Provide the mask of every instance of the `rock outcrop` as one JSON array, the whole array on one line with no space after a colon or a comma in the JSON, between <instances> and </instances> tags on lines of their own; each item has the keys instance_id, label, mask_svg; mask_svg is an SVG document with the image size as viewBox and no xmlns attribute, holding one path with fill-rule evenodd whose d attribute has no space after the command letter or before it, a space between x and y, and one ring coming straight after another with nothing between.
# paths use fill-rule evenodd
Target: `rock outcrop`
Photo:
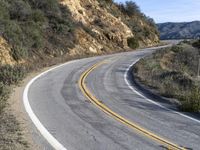
<instances>
[{"instance_id":1,"label":"rock outcrop","mask_svg":"<svg viewBox=\"0 0 200 150\"><path fill-rule=\"evenodd\" d=\"M75 21L80 23L91 31L90 35L79 28L77 32L77 38L79 46L82 50L85 49L93 53L99 53L103 51L103 49L107 49L113 47L128 48L127 39L127 38L132 37L133 37L133 34L129 27L123 23L120 19L115 17L109 13L106 9L102 9L99 4L97 0L62 0L60 3L65 6L68 7ZM77 49L77 45L75 48Z\"/></svg>"}]
</instances>

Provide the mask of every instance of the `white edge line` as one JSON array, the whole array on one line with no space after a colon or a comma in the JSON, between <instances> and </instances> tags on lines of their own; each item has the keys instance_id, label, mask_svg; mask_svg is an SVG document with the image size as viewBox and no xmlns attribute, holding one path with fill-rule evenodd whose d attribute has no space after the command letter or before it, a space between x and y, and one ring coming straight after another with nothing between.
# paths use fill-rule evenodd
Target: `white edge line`
<instances>
[{"instance_id":1,"label":"white edge line","mask_svg":"<svg viewBox=\"0 0 200 150\"><path fill-rule=\"evenodd\" d=\"M138 95L142 97L146 100L149 101L149 102L154 104L164 109L172 112L186 118L198 123L200 123L200 120L194 118L184 114L177 111L175 111L164 106L158 103L153 100L150 99L145 96L140 92L139 92L135 89L136 88L132 86L128 80L128 73L132 66L137 63L140 59L138 59L130 65L126 70L125 74L124 75L124 79L129 88Z\"/></svg>"},{"instance_id":2,"label":"white edge line","mask_svg":"<svg viewBox=\"0 0 200 150\"><path fill-rule=\"evenodd\" d=\"M71 61L60 65L50 69L38 75L29 81L29 82L26 86L23 93L23 101L25 109L29 116L32 121L41 134L55 150L68 150L60 143L59 142L52 134L49 133L49 132L40 121L34 113L30 105L28 97L28 94L30 86L39 78L44 75L53 70L59 68L63 66L71 63L75 61L78 61L76 60L72 61Z\"/></svg>"}]
</instances>

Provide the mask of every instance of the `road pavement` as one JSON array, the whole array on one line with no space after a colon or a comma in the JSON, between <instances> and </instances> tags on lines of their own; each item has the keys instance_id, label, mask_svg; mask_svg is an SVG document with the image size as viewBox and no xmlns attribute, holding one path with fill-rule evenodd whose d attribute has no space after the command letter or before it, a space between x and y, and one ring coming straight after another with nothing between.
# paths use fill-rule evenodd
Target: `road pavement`
<instances>
[{"instance_id":1,"label":"road pavement","mask_svg":"<svg viewBox=\"0 0 200 150\"><path fill-rule=\"evenodd\" d=\"M27 89L27 97L25 106L27 111L27 103L30 104L30 108L37 119L33 124L39 120L41 125L44 127L40 132L45 129L53 138L51 142L41 145L46 149L54 149L52 143L55 139L61 145L63 149L72 150L156 150L168 149L164 145L122 123L104 112L89 101L87 97L83 94L79 86L79 81L82 74L96 63L106 60L106 63L101 65L88 74L85 83L92 94L103 104L116 113L141 127L146 129L159 136L187 149L200 150L200 121L188 118L175 112L164 108L173 107L162 101L157 101L155 104L137 93L134 87L130 88L131 80L126 74L131 64L139 59L148 55L154 51L154 48L129 52L89 58L73 61L51 70L40 76L31 83ZM43 138L48 141L49 135ZM45 132L41 134L47 134ZM126 80L128 80L128 85Z\"/></svg>"}]
</instances>

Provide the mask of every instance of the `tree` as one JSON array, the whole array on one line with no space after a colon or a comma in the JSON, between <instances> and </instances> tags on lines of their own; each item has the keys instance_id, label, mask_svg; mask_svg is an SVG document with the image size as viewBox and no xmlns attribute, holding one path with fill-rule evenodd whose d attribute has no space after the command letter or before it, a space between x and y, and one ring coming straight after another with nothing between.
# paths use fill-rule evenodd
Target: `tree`
<instances>
[{"instance_id":1,"label":"tree","mask_svg":"<svg viewBox=\"0 0 200 150\"><path fill-rule=\"evenodd\" d=\"M131 18L131 16L141 14L140 8L139 7L135 2L131 1L127 1L125 5L125 7L127 15L129 15Z\"/></svg>"},{"instance_id":2,"label":"tree","mask_svg":"<svg viewBox=\"0 0 200 150\"><path fill-rule=\"evenodd\" d=\"M122 3L118 3L120 4L116 4L116 5L121 12L121 13L126 14L126 9L124 4Z\"/></svg>"}]
</instances>

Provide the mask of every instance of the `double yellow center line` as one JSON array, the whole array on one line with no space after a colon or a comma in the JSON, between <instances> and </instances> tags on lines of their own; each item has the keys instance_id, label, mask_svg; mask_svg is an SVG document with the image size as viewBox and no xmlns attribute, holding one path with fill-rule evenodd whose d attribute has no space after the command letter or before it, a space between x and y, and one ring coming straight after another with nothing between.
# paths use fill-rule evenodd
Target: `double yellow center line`
<instances>
[{"instance_id":1,"label":"double yellow center line","mask_svg":"<svg viewBox=\"0 0 200 150\"><path fill-rule=\"evenodd\" d=\"M186 150L185 148L178 146L178 145L171 142L155 134L140 126L131 121L130 121L113 111L105 105L92 94L87 87L85 83L85 81L88 75L94 70L102 65L106 63L106 61L102 61L94 65L85 71L81 76L79 80L79 87L84 95L88 98L88 100L98 108L113 118L124 124L133 129L139 133L151 139L164 146L169 150Z\"/></svg>"}]
</instances>

